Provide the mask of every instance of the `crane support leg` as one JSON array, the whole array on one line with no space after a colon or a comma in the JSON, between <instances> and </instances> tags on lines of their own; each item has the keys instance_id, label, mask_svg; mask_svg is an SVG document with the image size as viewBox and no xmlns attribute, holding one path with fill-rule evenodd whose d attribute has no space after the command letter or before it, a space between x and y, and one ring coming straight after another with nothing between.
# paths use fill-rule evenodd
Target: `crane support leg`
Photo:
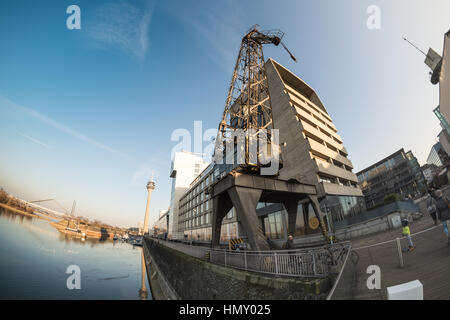
<instances>
[{"instance_id":1,"label":"crane support leg","mask_svg":"<svg viewBox=\"0 0 450 320\"><path fill-rule=\"evenodd\" d=\"M233 206L230 198L227 193L223 193L214 197L213 200L212 225L212 245L211 243L212 248L220 248L220 238L222 222L227 213L231 210Z\"/></svg>"},{"instance_id":2,"label":"crane support leg","mask_svg":"<svg viewBox=\"0 0 450 320\"><path fill-rule=\"evenodd\" d=\"M320 222L321 228L322 233L327 243L330 243L330 240L326 226L323 219L324 214L321 212L317 196L313 195L308 195L308 197L313 208L315 214L317 218Z\"/></svg>"},{"instance_id":3,"label":"crane support leg","mask_svg":"<svg viewBox=\"0 0 450 320\"><path fill-rule=\"evenodd\" d=\"M294 236L296 224L297 217L298 201L299 200L289 200L285 202L284 201L284 205L288 215L288 234L292 234L292 236Z\"/></svg>"},{"instance_id":4,"label":"crane support leg","mask_svg":"<svg viewBox=\"0 0 450 320\"><path fill-rule=\"evenodd\" d=\"M251 249L257 251L268 250L270 249L256 213L256 207L260 198L262 193L262 189L256 189L234 186L227 191L236 210L237 217L247 234L249 244L251 245Z\"/></svg>"}]
</instances>

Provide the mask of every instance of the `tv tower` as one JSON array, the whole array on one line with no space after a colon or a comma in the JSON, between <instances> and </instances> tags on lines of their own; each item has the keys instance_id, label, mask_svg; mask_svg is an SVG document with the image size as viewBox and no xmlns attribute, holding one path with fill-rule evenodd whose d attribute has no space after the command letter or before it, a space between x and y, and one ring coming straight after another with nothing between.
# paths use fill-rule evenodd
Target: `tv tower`
<instances>
[{"instance_id":1,"label":"tv tower","mask_svg":"<svg viewBox=\"0 0 450 320\"><path fill-rule=\"evenodd\" d=\"M147 232L148 234L149 220L149 211L151 195L152 191L155 189L155 185L154 180L152 175L152 179L147 183L146 187L148 191L148 195L146 209L144 223L144 228L143 230L144 236Z\"/></svg>"}]
</instances>

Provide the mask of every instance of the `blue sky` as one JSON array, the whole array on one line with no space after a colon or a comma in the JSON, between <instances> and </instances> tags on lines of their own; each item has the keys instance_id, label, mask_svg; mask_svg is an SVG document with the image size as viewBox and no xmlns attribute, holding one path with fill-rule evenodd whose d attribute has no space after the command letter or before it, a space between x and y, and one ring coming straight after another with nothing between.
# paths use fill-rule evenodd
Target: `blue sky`
<instances>
[{"instance_id":1,"label":"blue sky","mask_svg":"<svg viewBox=\"0 0 450 320\"><path fill-rule=\"evenodd\" d=\"M0 2L0 185L13 194L29 200L55 198L67 208L77 199L77 213L118 225L133 226L143 219L146 201L145 182L154 174L157 186L152 196L151 220L155 219L160 209L168 208L170 196L170 154L176 143L169 138L176 128L186 128L192 132L194 120L202 120L204 129L217 128L222 112L241 37L252 24L259 23L263 29L280 29L286 33L284 41L300 62L295 65L281 47L265 47L265 58L272 57L301 77L317 91L337 127L357 171L402 148L413 151L423 165L439 131L439 123L432 111L438 104L438 87L431 85L423 56L401 39L406 36L424 50L431 47L441 54L444 33L450 29L450 2L435 0L432 6L426 1L371 1L357 0L333 1L117 1L41 1L5 0ZM66 8L73 3L81 8L81 30L68 30ZM381 30L369 30L366 26L368 5L378 5L381 11Z\"/></svg>"}]
</instances>

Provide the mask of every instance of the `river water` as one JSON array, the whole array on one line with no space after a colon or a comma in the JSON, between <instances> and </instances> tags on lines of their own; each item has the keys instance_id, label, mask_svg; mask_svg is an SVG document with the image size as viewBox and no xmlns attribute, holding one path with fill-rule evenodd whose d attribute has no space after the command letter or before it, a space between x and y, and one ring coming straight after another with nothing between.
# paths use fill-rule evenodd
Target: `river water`
<instances>
[{"instance_id":1,"label":"river water","mask_svg":"<svg viewBox=\"0 0 450 320\"><path fill-rule=\"evenodd\" d=\"M151 299L147 276L143 264L142 248L116 241L108 241L90 240L82 241L59 232L44 220L23 216L0 208L0 299L124 299L128 300L141 299ZM67 283L76 284L73 272L66 273L68 267L74 265L79 267L79 280L80 288L69 289Z\"/></svg>"}]
</instances>

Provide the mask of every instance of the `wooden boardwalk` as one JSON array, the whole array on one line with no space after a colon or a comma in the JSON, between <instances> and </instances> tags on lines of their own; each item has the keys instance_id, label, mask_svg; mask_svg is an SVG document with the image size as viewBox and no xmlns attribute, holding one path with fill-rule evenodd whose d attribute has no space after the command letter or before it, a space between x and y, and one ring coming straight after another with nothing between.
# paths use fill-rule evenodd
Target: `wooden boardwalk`
<instances>
[{"instance_id":1,"label":"wooden boardwalk","mask_svg":"<svg viewBox=\"0 0 450 320\"><path fill-rule=\"evenodd\" d=\"M424 300L450 300L450 247L441 224L435 227L431 218L427 215L411 225L413 241L416 246L415 251L403 253L404 267L400 268L399 256L396 241L391 241L401 236L401 229L394 230L358 240L353 242L353 247L359 255L359 260L356 267L357 273L357 285L354 299L386 299L386 288L392 286L418 279L424 286ZM366 272L368 265L378 265L381 270L381 290L368 290L366 283L369 276ZM386 241L390 242L381 245L367 246ZM402 246L406 247L406 240L402 239ZM424 232L415 235L413 234L424 230Z\"/></svg>"}]
</instances>

